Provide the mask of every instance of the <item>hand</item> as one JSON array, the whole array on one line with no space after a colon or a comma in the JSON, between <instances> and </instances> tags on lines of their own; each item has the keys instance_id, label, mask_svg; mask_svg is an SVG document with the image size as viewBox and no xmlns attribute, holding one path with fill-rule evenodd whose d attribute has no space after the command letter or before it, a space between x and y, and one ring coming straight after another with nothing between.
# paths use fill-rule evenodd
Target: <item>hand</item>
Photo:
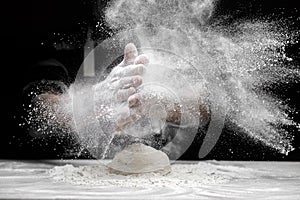
<instances>
[{"instance_id":1,"label":"hand","mask_svg":"<svg viewBox=\"0 0 300 200\"><path fill-rule=\"evenodd\" d=\"M100 121L110 119L108 123L113 123L116 131L120 131L126 125L135 120L136 116L130 114L128 102L129 97L136 93L136 89L142 84L142 76L145 70L145 65L149 62L146 55L138 55L138 51L134 44L130 43L131 44L126 45L124 52L124 59L119 65L115 67L103 82L96 84L93 88L94 92L94 96L97 116Z\"/></svg>"}]
</instances>

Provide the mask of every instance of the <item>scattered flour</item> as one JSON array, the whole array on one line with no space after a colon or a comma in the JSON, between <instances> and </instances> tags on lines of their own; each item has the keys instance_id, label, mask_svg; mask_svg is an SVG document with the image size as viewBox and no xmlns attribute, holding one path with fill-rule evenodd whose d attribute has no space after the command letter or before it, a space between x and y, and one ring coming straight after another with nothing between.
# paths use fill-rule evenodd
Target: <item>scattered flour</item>
<instances>
[{"instance_id":1,"label":"scattered flour","mask_svg":"<svg viewBox=\"0 0 300 200\"><path fill-rule=\"evenodd\" d=\"M250 169L237 167L240 169L238 170L232 166L221 166L205 162L201 162L197 164L177 164L171 165L171 172L164 175L157 173L152 173L128 175L122 175L110 173L109 168L105 166L105 162L101 161L102 164L90 166L82 166L76 167L69 164L62 166L57 166L49 170L49 174L55 181L78 185L103 186L116 186L128 188L148 188L167 187L171 188L178 187L197 187L210 184L218 184L227 183L236 177L243 178L252 178L248 177ZM235 173L239 170L239 174Z\"/></svg>"}]
</instances>

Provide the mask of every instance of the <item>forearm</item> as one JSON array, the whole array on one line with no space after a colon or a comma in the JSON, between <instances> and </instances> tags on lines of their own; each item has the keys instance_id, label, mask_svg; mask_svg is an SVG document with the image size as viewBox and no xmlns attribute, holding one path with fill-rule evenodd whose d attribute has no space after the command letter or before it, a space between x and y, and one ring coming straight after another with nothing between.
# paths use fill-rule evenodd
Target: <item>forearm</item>
<instances>
[{"instance_id":1,"label":"forearm","mask_svg":"<svg viewBox=\"0 0 300 200\"><path fill-rule=\"evenodd\" d=\"M150 114L149 111L154 106L155 110L158 106L162 109L161 112L166 112L165 121L168 123L178 126L187 127L187 126L192 127L199 126L203 127L209 122L210 118L209 103L202 101L198 98L181 97L175 98L167 93L166 92L158 91L154 88L141 88L139 92L140 105L137 111L141 116ZM154 115L149 117L155 117Z\"/></svg>"},{"instance_id":2,"label":"forearm","mask_svg":"<svg viewBox=\"0 0 300 200\"><path fill-rule=\"evenodd\" d=\"M48 93L44 93L39 95L32 99L32 110L31 112L38 126L43 127L44 130L47 131L47 128L54 129L60 129L65 131L63 132L74 132L74 125L72 113L72 107L71 109L72 104L70 96L66 93L61 94L55 93Z\"/></svg>"},{"instance_id":3,"label":"forearm","mask_svg":"<svg viewBox=\"0 0 300 200\"><path fill-rule=\"evenodd\" d=\"M176 103L173 102L173 108L175 109L170 109L167 113L167 117L166 122L182 126L198 126L203 127L209 122L210 118L210 114L209 107L208 103L200 102L185 99L187 100L182 101L184 102Z\"/></svg>"}]
</instances>

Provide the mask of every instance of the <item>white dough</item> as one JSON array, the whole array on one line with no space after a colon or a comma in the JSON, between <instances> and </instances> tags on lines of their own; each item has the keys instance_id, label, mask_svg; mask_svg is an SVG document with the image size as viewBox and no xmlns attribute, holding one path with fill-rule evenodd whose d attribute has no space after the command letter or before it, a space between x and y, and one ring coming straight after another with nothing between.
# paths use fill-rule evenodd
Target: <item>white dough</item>
<instances>
[{"instance_id":1,"label":"white dough","mask_svg":"<svg viewBox=\"0 0 300 200\"><path fill-rule=\"evenodd\" d=\"M165 173L170 171L170 162L168 156L164 152L157 150L153 148L140 143L135 143L127 147L122 151L116 154L113 160L108 165L112 172L116 173L127 174L134 174L154 172L163 172Z\"/></svg>"}]
</instances>

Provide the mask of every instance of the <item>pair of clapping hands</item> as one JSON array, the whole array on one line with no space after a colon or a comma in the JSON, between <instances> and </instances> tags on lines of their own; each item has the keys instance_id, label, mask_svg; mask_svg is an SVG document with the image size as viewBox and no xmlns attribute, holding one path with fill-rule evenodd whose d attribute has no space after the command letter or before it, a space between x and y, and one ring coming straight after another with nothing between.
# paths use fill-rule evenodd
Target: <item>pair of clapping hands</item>
<instances>
[{"instance_id":1,"label":"pair of clapping hands","mask_svg":"<svg viewBox=\"0 0 300 200\"><path fill-rule=\"evenodd\" d=\"M99 83L94 86L95 97L96 97L95 101L102 104L111 104L115 106L114 115L109 117L115 118L113 120L116 131L120 131L129 126L138 120L144 114L143 111L141 101L142 103L142 96L137 91L137 89L143 82L142 74L145 73L147 65L149 61L148 57L144 54L138 55L138 51L136 47L132 42L126 45L124 52L124 59L120 64L113 68L109 75L107 76L105 80ZM98 113L100 114L105 115L105 113ZM98 112L106 112L101 110Z\"/></svg>"}]
</instances>

